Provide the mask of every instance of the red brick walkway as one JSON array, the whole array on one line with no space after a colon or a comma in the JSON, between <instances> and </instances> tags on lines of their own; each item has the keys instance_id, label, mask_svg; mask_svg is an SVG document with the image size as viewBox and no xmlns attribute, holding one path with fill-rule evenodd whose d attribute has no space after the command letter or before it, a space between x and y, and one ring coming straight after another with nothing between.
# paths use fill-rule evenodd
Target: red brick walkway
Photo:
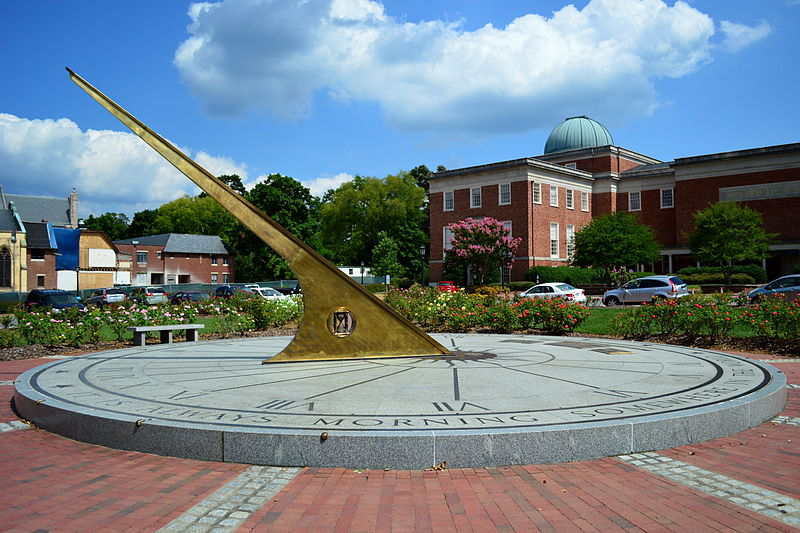
<instances>
[{"instance_id":1,"label":"red brick walkway","mask_svg":"<svg viewBox=\"0 0 800 533\"><path fill-rule=\"evenodd\" d=\"M460 469L437 472L407 471L357 471L341 469L306 468L286 487L244 521L238 531L372 532L430 531L659 532L800 531L783 522L637 468L614 457L586 462L479 469ZM0 531L27 532L70 531L88 532L157 531L249 467L245 465L184 460L116 450L80 443L38 430L25 429L0 433ZM659 454L796 499L800 498L800 425L767 423L742 433L700 444L659 451ZM12 381L20 372L47 361L0 362L0 381ZM0 423L16 420L9 405L14 387L0 384ZM781 416L800 418L800 389L789 389L789 404ZM800 384L800 362L773 364L786 373L790 384Z\"/></svg>"}]
</instances>

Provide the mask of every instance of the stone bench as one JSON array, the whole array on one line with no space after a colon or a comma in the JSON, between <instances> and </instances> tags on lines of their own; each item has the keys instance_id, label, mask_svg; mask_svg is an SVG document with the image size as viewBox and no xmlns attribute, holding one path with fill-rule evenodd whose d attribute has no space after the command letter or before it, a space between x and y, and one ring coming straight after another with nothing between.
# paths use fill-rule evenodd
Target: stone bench
<instances>
[{"instance_id":1,"label":"stone bench","mask_svg":"<svg viewBox=\"0 0 800 533\"><path fill-rule=\"evenodd\" d=\"M178 330L186 330L186 338L187 342L198 340L198 330L204 328L204 324L174 324L170 325L138 326L127 327L127 330L132 331L134 344L138 346L145 346L146 333L156 331L160 332L160 341L163 343L172 343L173 339L173 331Z\"/></svg>"}]
</instances>

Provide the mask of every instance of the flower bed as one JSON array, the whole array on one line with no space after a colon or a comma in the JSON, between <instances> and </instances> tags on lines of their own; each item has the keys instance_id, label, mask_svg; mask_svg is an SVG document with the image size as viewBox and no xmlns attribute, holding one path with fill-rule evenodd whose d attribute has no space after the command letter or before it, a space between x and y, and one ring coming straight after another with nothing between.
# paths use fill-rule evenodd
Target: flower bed
<instances>
[{"instance_id":1,"label":"flower bed","mask_svg":"<svg viewBox=\"0 0 800 533\"><path fill-rule=\"evenodd\" d=\"M562 334L574 331L590 314L586 306L557 299L552 300L523 298L515 299L498 298L479 294L468 294L462 291L444 293L428 288L416 286L408 290L396 289L389 290L385 302L410 320L427 330L434 331L463 332L476 330L503 333L530 330L539 330L549 334Z\"/></svg>"}]
</instances>

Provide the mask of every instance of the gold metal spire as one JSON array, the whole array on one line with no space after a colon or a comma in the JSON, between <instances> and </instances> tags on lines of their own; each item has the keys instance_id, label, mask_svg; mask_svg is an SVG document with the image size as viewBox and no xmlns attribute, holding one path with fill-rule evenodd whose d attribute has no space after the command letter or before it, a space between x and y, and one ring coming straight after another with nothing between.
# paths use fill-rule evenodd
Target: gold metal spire
<instances>
[{"instance_id":1,"label":"gold metal spire","mask_svg":"<svg viewBox=\"0 0 800 533\"><path fill-rule=\"evenodd\" d=\"M270 362L437 355L450 354L447 349L342 272L327 260L204 169L67 67L71 79L80 87L193 182L249 228L269 246L286 260L302 286L304 305L304 314L297 334L288 346L277 355L263 362Z\"/></svg>"}]
</instances>

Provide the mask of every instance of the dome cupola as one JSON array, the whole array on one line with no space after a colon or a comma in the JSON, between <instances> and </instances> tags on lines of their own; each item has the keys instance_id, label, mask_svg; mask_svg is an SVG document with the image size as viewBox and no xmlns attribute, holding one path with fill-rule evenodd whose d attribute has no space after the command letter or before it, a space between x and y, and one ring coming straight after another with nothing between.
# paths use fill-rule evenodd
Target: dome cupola
<instances>
[{"instance_id":1,"label":"dome cupola","mask_svg":"<svg viewBox=\"0 0 800 533\"><path fill-rule=\"evenodd\" d=\"M545 147L544 154L586 148L613 145L613 140L608 130L600 123L586 116L577 116L568 118L554 128L547 140Z\"/></svg>"}]
</instances>

